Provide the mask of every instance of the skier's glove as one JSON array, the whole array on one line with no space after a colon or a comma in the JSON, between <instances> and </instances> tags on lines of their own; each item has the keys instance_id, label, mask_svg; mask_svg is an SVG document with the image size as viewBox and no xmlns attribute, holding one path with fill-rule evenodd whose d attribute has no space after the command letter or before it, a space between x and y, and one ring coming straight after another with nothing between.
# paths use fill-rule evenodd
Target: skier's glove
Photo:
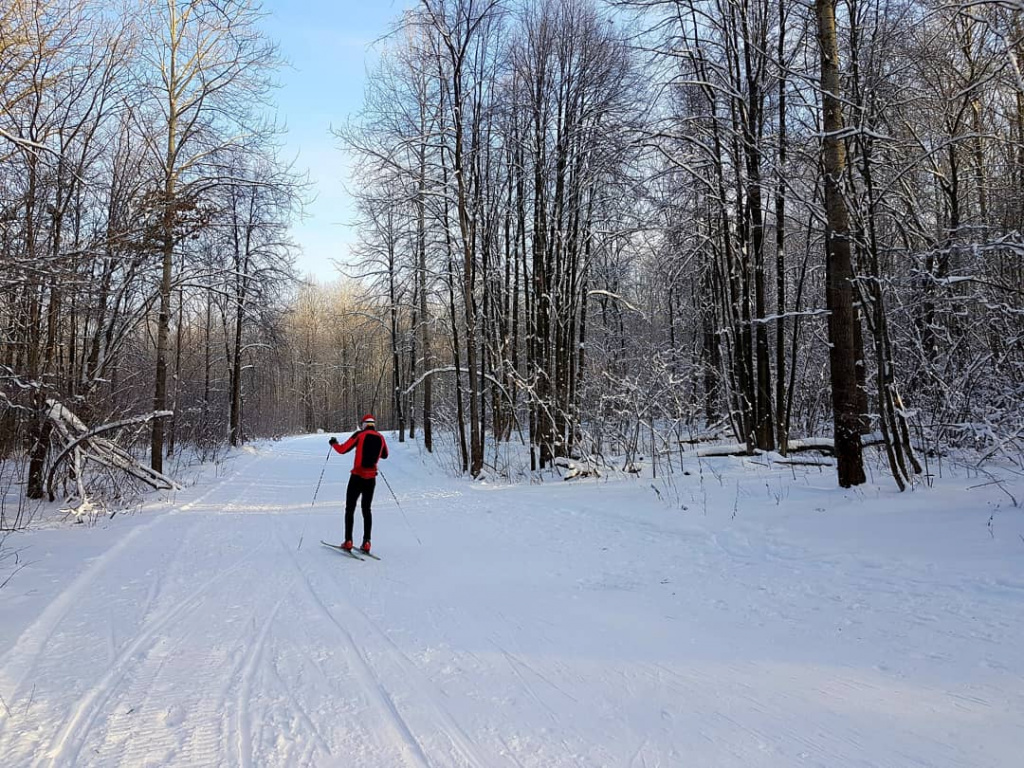
<instances>
[{"instance_id":1,"label":"skier's glove","mask_svg":"<svg viewBox=\"0 0 1024 768\"><path fill-rule=\"evenodd\" d=\"M329 444L333 446L337 444L337 442L338 442L336 438L332 436L329 440Z\"/></svg>"}]
</instances>

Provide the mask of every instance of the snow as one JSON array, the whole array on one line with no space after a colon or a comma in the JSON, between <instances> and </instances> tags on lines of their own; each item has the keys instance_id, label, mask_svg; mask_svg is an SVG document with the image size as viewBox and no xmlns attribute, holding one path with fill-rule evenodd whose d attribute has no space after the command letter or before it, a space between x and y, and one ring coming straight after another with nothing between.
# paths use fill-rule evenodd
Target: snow
<instances>
[{"instance_id":1,"label":"snow","mask_svg":"<svg viewBox=\"0 0 1024 768\"><path fill-rule=\"evenodd\" d=\"M319 545L317 539L339 540L348 457L331 457L315 508L309 508L326 449L322 435L256 445L185 491L94 526L45 527L10 538L5 545L25 565L0 592L0 751L4 766L677 766L1017 766L1024 738L1024 516L998 488L967 477L937 477L934 488L898 494L884 478L853 492L836 489L830 469L758 466L737 456L692 461L688 475L619 477L513 486L448 478L413 445L391 442L392 458L382 464L403 508L377 486L374 547L384 560L357 562Z\"/></svg>"}]
</instances>

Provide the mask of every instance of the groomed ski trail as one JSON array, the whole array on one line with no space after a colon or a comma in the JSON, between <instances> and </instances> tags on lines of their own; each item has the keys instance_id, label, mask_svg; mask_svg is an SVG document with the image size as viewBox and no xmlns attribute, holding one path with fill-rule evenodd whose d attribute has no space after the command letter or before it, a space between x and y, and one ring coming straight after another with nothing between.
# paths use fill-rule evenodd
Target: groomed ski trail
<instances>
[{"instance_id":1,"label":"groomed ski trail","mask_svg":"<svg viewBox=\"0 0 1024 768\"><path fill-rule=\"evenodd\" d=\"M351 766L416 768L622 766L1012 766L1024 744L1024 567L992 556L987 535L977 548L900 539L898 518L884 522L893 544L856 540L868 517L815 531L820 517L776 514L747 523L734 512L740 497L766 484L755 473L749 484L710 490L713 508L702 515L668 509L638 482L488 486L446 478L412 447L391 439L392 458L381 464L404 507L404 517L381 484L375 500L374 542L384 559L359 563L327 550L317 540L340 540L349 457L331 457L316 507L308 506L323 460L326 436L307 436L261 445L230 460L224 477L181 494L170 512L151 511L102 526L32 533L38 580L22 594L0 592L0 606L21 607L15 632L0 626L0 756L6 766ZM857 498L808 487L809 504L855 505Z\"/></svg>"}]
</instances>

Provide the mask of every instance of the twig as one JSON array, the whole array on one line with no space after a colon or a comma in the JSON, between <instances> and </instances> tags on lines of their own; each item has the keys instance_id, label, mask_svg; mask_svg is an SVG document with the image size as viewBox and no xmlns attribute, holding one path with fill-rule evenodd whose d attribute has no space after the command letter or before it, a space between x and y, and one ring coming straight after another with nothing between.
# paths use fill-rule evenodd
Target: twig
<instances>
[{"instance_id":1,"label":"twig","mask_svg":"<svg viewBox=\"0 0 1024 768\"><path fill-rule=\"evenodd\" d=\"M12 571L2 583L0 583L0 589L3 589L13 578L17 573L28 565L28 563L23 563L15 567Z\"/></svg>"},{"instance_id":2,"label":"twig","mask_svg":"<svg viewBox=\"0 0 1024 768\"><path fill-rule=\"evenodd\" d=\"M1006 494L1011 500L1014 507L1018 507L1019 505L1017 499L1005 487L1003 481L998 478L993 477L990 473L985 472L990 478L989 482L983 483L968 487L967 490L972 490L989 486L994 485ZM983 472L985 470L979 470Z\"/></svg>"}]
</instances>

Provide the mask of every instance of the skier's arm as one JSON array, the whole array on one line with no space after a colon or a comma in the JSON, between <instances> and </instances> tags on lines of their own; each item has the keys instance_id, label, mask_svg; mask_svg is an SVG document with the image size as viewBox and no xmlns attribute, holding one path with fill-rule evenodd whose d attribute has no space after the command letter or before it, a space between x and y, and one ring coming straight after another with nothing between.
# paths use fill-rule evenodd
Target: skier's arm
<instances>
[{"instance_id":1,"label":"skier's arm","mask_svg":"<svg viewBox=\"0 0 1024 768\"><path fill-rule=\"evenodd\" d=\"M381 445L382 443L380 458L383 459L388 459L389 453L386 441L381 434Z\"/></svg>"},{"instance_id":2,"label":"skier's arm","mask_svg":"<svg viewBox=\"0 0 1024 768\"><path fill-rule=\"evenodd\" d=\"M356 446L358 433L353 435L342 444L333 444L334 450L341 454L344 454L350 451Z\"/></svg>"}]
</instances>

